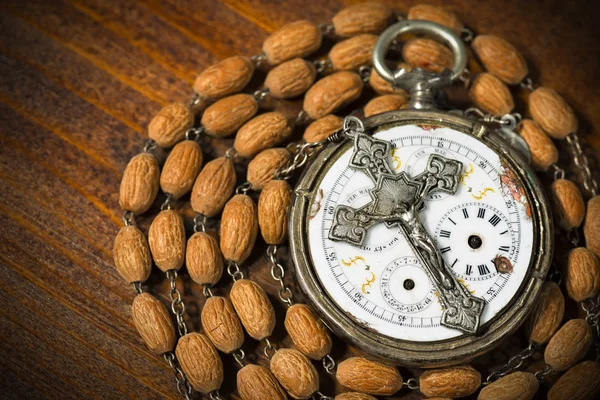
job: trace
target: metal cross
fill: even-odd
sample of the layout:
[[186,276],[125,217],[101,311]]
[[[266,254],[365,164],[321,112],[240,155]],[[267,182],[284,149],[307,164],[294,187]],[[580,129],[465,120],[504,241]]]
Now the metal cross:
[[419,259],[438,290],[440,302],[443,308],[441,324],[473,334],[479,329],[480,318],[485,304],[482,299],[471,295],[465,287],[457,281],[453,273],[445,263],[431,236],[426,231],[419,218],[419,212],[427,195],[436,192],[456,193],[462,168],[461,162],[433,154],[429,158],[425,171],[413,178],[402,172],[395,174],[391,165],[390,156],[392,146],[390,142],[374,138],[362,132],[356,132],[354,139],[354,149],[349,166],[367,174],[375,184],[375,188],[368,190],[373,201],[358,209],[339,204],[335,209],[333,223],[329,232],[329,239],[337,241],[344,241],[356,246],[363,244],[369,228],[378,223],[384,222],[389,227],[398,226],[415,254]]

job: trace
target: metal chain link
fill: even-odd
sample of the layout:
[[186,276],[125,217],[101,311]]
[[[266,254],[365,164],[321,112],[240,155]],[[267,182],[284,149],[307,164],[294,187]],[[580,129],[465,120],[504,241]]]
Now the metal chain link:
[[173,195],[170,193],[165,193],[166,195],[166,197],[160,208],[161,211],[167,210],[171,210],[172,204]]
[[227,263],[227,272],[232,278],[234,282],[245,277],[243,273],[240,269],[238,263],[234,261],[228,260]]
[[295,144],[295,154],[292,162],[285,167],[280,168],[275,171],[274,175],[274,179],[282,180],[286,180],[291,178],[294,172],[298,169],[303,167],[313,153],[312,150],[321,146],[327,143],[329,138],[318,142],[305,143],[301,144]]
[[203,295],[207,298],[213,297],[212,289],[212,285],[208,284],[203,284],[202,291],[203,289]]
[[293,294],[289,287],[286,286],[284,280],[285,275],[285,271],[283,267],[277,259],[277,255],[278,245],[268,245],[266,252],[267,256],[271,265],[271,269],[270,269],[272,278],[279,283],[280,287],[278,295],[279,295],[279,299],[289,307],[293,304]]
[[598,184],[591,172],[589,165],[589,160],[582,149],[580,139],[577,133],[572,133],[566,137],[566,138],[574,157],[574,164],[582,171],[584,188],[594,196],[598,195]]
[[206,226],[207,216],[201,213],[197,213],[195,216],[193,221],[194,223],[193,229],[195,233],[202,232],[206,232]]
[[223,399],[220,394],[218,390],[215,390],[209,393],[209,398],[212,400],[223,400]]
[[192,388],[182,370],[178,366],[175,354],[171,351],[164,354],[163,356],[164,358],[172,369],[174,373],[176,384],[177,391],[187,400],[191,400]]
[[335,28],[333,24],[322,23],[318,25],[318,26],[323,36],[327,36],[333,33]]
[[246,181],[238,186],[235,190],[235,193],[238,194],[247,194],[251,189],[252,191],[252,185],[250,182]]
[[152,139],[148,139],[145,144],[143,148],[143,152],[150,153],[157,147],[157,143]]
[[334,359],[332,358],[330,354],[328,354],[323,357],[322,361],[324,369],[325,369],[328,374],[335,375],[336,363]]
[[194,92],[190,99],[189,104],[188,102],[188,107],[190,107],[190,108],[198,104],[199,104],[202,99],[200,95],[196,92]]
[[134,213],[131,211],[124,211],[122,216],[122,220],[123,220],[125,226],[131,226],[134,222]]
[[371,67],[367,65],[366,65],[358,68],[358,73],[364,83],[368,83],[369,82],[372,71]]
[[534,87],[533,80],[529,77],[525,77],[519,84],[519,86],[524,89],[528,90],[532,92],[535,90],[535,85]]
[[333,67],[332,62],[329,58],[324,58],[317,60],[313,61],[313,64],[316,70],[317,74],[321,75],[322,74],[323,74]]
[[544,368],[544,369],[538,371],[534,373],[534,375],[538,380],[542,380],[547,376],[555,372],[551,366],[546,364]]
[[[272,357],[275,353],[277,351],[275,347],[273,346],[268,337],[266,338],[264,338],[263,341],[265,342],[265,346],[263,350],[263,353],[267,359],[271,359]],[[268,352],[272,351],[273,353],[271,354]]]
[[266,53],[262,52],[260,54],[251,56],[250,59],[253,63],[254,63],[255,67],[259,67],[267,58],[267,57]]
[[264,99],[268,96],[270,91],[269,90],[268,88],[263,88],[255,91],[253,94],[254,99],[258,102],[262,101]]
[[134,290],[135,288],[136,292],[138,295],[143,293],[142,282],[140,281],[135,281],[137,282],[133,282]]
[[311,398],[314,400],[334,400],[334,398],[330,396],[328,396],[317,390],[318,391],[314,392]]
[[508,360],[508,362],[498,369],[490,373],[487,378],[483,384],[484,386],[489,384],[495,380],[503,377],[510,373],[514,372],[522,366],[525,361],[532,357],[537,350],[537,346],[534,342],[530,342],[528,346],[519,353]]
[[461,39],[467,44],[469,44],[473,41],[475,36],[474,32],[470,29],[466,27],[463,27],[460,34]]
[[583,309],[586,313],[586,320],[589,324],[592,330],[594,336],[594,344],[596,352],[596,361],[600,361],[600,294],[593,298],[587,299],[582,302],[581,303]]
[[552,164],[553,173],[553,177],[555,181],[557,180],[564,179],[565,177],[565,170],[556,164]]
[[202,126],[199,127],[191,128],[187,130],[185,136],[186,140],[198,141],[201,137],[201,135],[205,130],[206,129]]
[[179,291],[176,286],[176,282],[178,274],[176,270],[173,269],[166,271],[166,275],[170,282],[170,287],[171,309],[176,318],[178,331],[181,337],[182,336],[186,335],[188,331],[184,319],[185,309],[185,305],[183,302],[182,297]]
[[237,348],[239,349],[236,349],[231,353],[235,361],[243,368],[245,365],[243,361],[245,358],[245,353],[243,349],[241,348]]
[[232,147],[227,150],[226,151],[224,155],[227,159],[234,160],[238,158],[238,154],[234,147]]
[[418,390],[419,388],[419,382],[417,378],[411,378],[404,382],[403,381],[403,386],[406,386],[408,389],[413,390]]

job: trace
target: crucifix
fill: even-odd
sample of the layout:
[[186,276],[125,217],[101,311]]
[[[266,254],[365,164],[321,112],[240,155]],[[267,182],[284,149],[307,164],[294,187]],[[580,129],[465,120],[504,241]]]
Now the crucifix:
[[442,325],[469,333],[477,332],[485,303],[482,299],[471,295],[465,287],[459,283],[451,270],[445,263],[433,240],[420,221],[419,212],[427,195],[436,192],[456,193],[463,163],[434,154],[429,157],[425,171],[411,179],[405,172],[394,173],[390,160],[392,146],[390,142],[374,138],[360,131],[354,134],[354,147],[349,166],[367,174],[375,184],[374,188],[369,190],[372,201],[358,209],[339,204],[335,209],[333,223],[328,234],[331,240],[342,241],[358,246],[363,244],[369,228],[378,223],[384,223],[389,227],[398,227],[436,287],[443,310],[441,320]]

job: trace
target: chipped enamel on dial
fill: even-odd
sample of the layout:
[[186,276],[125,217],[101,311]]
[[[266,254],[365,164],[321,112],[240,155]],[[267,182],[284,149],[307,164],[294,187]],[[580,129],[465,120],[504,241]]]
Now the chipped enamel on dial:
[[[428,196],[419,215],[426,230],[434,239],[446,263],[472,294],[485,300],[486,304],[481,319],[481,326],[491,320],[507,306],[516,294],[527,274],[532,256],[533,241],[533,225],[525,198],[516,185],[513,172],[503,165],[498,155],[479,140],[461,132],[445,127],[402,125],[378,132],[375,136],[391,142],[394,147],[390,156],[395,172],[406,171],[412,178],[424,170],[430,154],[436,153],[464,163],[457,194],[434,193]],[[372,201],[368,191],[374,185],[367,175],[348,166],[352,150],[350,149],[335,161],[321,181],[311,204],[308,227],[309,248],[317,276],[328,295],[338,307],[362,326],[392,338],[411,341],[428,342],[457,338],[464,333],[440,325],[442,310],[435,287],[397,227],[388,228],[383,222],[370,228],[364,244],[360,248],[344,242],[331,241],[328,237],[335,207],[341,204],[357,208]]]

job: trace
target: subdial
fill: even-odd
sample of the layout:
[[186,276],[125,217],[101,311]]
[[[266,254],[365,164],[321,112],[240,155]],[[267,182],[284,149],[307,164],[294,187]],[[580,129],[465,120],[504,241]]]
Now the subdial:
[[[401,236],[402,236],[397,227],[388,227],[384,223],[380,224],[377,224],[369,229],[364,244],[358,248],[364,252],[377,253],[382,253],[394,247],[400,240]],[[354,208],[359,208],[372,201],[368,187],[363,187],[352,192],[342,201],[339,204],[350,206]]]
[[514,260],[517,239],[506,216],[494,207],[481,202],[472,202],[459,205],[448,211],[440,220],[435,231],[435,240],[446,264],[451,267],[455,274],[462,279],[472,281],[479,281],[489,279],[500,273],[511,273]]
[[389,306],[398,311],[404,313],[416,313],[424,310],[437,300],[435,296],[436,289],[432,284],[427,274],[423,269],[419,261],[416,257],[402,257],[395,260],[386,266],[381,275],[380,284],[381,293],[384,299]]

